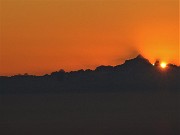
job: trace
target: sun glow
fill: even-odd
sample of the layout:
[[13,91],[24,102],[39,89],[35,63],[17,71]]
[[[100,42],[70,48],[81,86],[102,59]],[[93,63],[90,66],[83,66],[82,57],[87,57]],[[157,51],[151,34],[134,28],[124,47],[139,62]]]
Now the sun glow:
[[166,68],[167,66],[168,65],[164,62],[163,62],[160,64],[161,68]]

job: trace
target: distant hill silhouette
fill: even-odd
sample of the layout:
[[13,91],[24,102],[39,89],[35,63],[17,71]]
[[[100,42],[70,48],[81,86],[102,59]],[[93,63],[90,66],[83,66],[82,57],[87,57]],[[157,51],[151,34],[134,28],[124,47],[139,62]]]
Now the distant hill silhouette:
[[39,76],[27,75],[29,74],[21,75],[17,75],[10,77],[0,76],[0,88],[1,86],[0,94],[9,94],[32,93],[50,93],[73,92],[121,92],[140,91],[144,92],[163,91],[171,91],[176,92],[180,90],[180,67],[176,66],[177,65],[168,64],[166,69],[161,69],[157,62],[154,66],[145,58],[141,55],[136,56],[138,57],[126,61],[122,65],[112,66],[99,66],[94,70],[86,69],[88,70],[83,70],[67,72],[63,70],[51,73],[50,75]]

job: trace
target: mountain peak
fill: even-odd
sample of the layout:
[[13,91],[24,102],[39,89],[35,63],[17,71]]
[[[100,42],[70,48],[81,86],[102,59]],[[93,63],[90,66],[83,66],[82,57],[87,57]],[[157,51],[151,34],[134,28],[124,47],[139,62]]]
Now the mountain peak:
[[151,65],[151,64],[148,59],[144,58],[140,53],[138,56],[132,59],[126,60],[124,64],[122,64],[128,66],[132,67],[136,67],[140,68],[145,67],[150,67]]
[[140,53],[135,59],[145,59]]
[[142,63],[146,62],[144,63],[150,63],[149,60],[144,57],[140,54],[138,56],[132,59],[126,60],[125,63],[130,61],[139,62],[144,62]]

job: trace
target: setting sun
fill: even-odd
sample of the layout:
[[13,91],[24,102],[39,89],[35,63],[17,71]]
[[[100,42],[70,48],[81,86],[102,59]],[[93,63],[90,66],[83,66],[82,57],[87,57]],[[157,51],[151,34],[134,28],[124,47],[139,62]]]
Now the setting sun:
[[163,62],[160,64],[161,68],[166,68],[167,66],[168,65],[164,62]]

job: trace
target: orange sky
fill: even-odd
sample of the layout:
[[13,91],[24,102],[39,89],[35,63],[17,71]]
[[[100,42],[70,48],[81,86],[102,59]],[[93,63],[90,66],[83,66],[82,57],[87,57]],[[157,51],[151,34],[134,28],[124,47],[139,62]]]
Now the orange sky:
[[150,60],[152,63],[157,59],[179,65],[179,54],[180,50],[179,43],[179,0],[0,0],[0,75],[12,75],[20,73],[26,73],[40,75],[61,69],[65,69],[66,71],[91,68],[92,69],[99,65],[116,65],[121,63],[126,59],[134,57],[140,53]]

